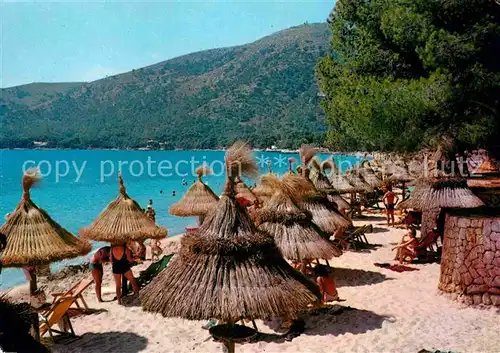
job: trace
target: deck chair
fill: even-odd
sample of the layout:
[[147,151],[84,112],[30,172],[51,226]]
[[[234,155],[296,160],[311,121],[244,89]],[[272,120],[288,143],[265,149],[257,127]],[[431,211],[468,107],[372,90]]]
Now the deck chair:
[[362,225],[364,226],[355,227],[348,229],[344,234],[344,240],[348,241],[350,240],[354,240],[359,242],[368,244],[368,241],[365,234],[368,231],[370,231],[370,225]]
[[83,296],[83,292],[91,285],[94,279],[88,277],[81,280],[77,283],[65,293],[61,292],[51,293],[53,297],[52,305],[53,304],[62,298],[70,297],[74,299],[74,304],[78,309],[82,309],[80,302],[84,310],[90,310]]
[[[62,297],[54,302],[49,309],[39,312],[40,322],[39,330],[40,332],[40,338],[48,332],[53,342],[54,342],[54,333],[63,334],[68,334],[71,336],[76,337],[70,319],[68,315],[68,311],[71,305],[74,303],[75,299],[74,297]],[[59,323],[63,328],[62,330],[57,330],[53,328],[54,325]]]
[[[439,236],[440,235],[436,232],[430,231],[432,232],[427,233],[427,235],[425,238],[421,239],[416,248],[417,256],[421,255],[425,255],[430,252],[431,253],[433,253],[437,252],[437,240]],[[436,250],[434,250],[434,245],[436,248]]]

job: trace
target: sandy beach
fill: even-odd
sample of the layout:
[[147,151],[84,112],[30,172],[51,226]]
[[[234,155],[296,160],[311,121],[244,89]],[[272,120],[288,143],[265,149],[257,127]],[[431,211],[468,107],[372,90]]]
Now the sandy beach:
[[[373,223],[375,233],[367,234],[370,244],[381,244],[377,249],[364,252],[345,252],[341,257],[330,260],[341,298],[346,300],[333,306],[325,312],[305,315],[306,332],[289,342],[276,335],[283,332],[273,330],[277,324],[256,321],[259,331],[265,333],[256,342],[237,345],[236,352],[407,352],[415,353],[422,349],[462,352],[499,352],[500,338],[498,334],[500,327],[498,307],[467,307],[440,295],[437,289],[440,270],[440,264],[410,265],[419,270],[399,273],[373,266],[377,262],[391,262],[394,255],[390,250],[402,237],[404,230],[387,228],[382,217],[374,216],[354,222],[359,224]],[[90,308],[98,309],[96,313],[72,318],[74,330],[81,338],[69,343],[52,345],[53,352],[222,352],[222,344],[213,341],[208,332],[200,327],[206,322],[169,319],[143,312],[138,299],[132,296],[125,299],[122,307],[115,302],[96,303],[93,285],[84,293]],[[67,289],[81,277],[89,274],[80,274],[72,277],[46,283],[48,292]],[[115,296],[110,268],[106,266],[103,290],[105,300],[110,300]],[[178,248],[179,236],[165,240],[165,254],[173,252]],[[19,298],[27,289],[27,285],[15,289],[10,293]],[[136,275],[150,263],[149,261],[133,268]]]

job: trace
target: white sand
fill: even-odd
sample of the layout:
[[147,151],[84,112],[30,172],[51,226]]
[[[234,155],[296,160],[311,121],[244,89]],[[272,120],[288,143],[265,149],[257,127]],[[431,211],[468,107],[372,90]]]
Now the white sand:
[[[373,262],[393,262],[392,244],[399,241],[404,231],[395,229],[387,230],[380,217],[378,220],[356,222],[360,224],[372,222],[378,232],[368,235],[369,242],[384,245],[376,250],[363,253],[347,252],[329,263],[335,267],[334,274],[338,284],[340,297],[347,300],[339,305],[355,308],[338,314],[322,314],[306,317],[306,331],[291,342],[276,339],[237,345],[236,352],[408,352],[415,353],[424,348],[430,350],[440,349],[461,352],[500,352],[500,319],[498,308],[478,308],[466,307],[438,294],[439,264],[414,265],[419,271],[398,273],[374,266]],[[120,306],[115,302],[97,304],[92,287],[85,293],[91,307],[107,311],[72,319],[75,331],[82,338],[66,345],[58,344],[52,347],[54,352],[222,352],[222,345],[212,340],[208,332],[200,327],[206,322],[169,319],[143,312],[137,300],[129,301],[128,306]],[[114,287],[108,274],[103,292],[105,300],[114,297]],[[262,322],[256,321],[260,331],[272,333],[271,329]],[[178,239],[168,240],[169,246],[175,248]],[[136,275],[143,266],[134,268]],[[70,286],[65,280],[61,285]]]

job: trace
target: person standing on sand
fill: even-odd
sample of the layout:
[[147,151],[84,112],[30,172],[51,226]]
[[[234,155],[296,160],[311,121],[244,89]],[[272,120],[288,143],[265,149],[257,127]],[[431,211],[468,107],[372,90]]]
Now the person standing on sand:
[[116,287],[116,293],[118,304],[121,304],[122,292],[122,276],[125,276],[127,280],[131,283],[134,294],[139,295],[139,288],[131,270],[131,264],[133,261],[132,254],[131,250],[127,248],[125,244],[112,245],[111,249],[110,256],[112,264],[112,270],[115,281]]
[[388,185],[390,186],[387,186],[387,191],[384,195],[383,200],[382,200],[386,208],[387,216],[387,225],[390,226],[391,221],[392,223],[392,227],[394,227],[395,222],[394,218],[394,214],[395,206],[399,200],[398,196],[392,191],[392,186]]
[[155,218],[156,214],[155,209],[153,207],[153,201],[150,199],[145,212],[146,215],[155,222]]
[[110,262],[110,255],[111,247],[109,246],[98,249],[92,257],[90,261],[89,268],[91,271],[95,284],[95,289],[96,295],[98,302],[102,302],[101,290],[103,274],[103,269],[102,262]]

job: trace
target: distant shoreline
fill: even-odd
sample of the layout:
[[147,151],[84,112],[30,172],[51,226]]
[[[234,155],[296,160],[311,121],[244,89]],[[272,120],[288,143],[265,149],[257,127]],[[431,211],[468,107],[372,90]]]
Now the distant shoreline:
[[[129,148],[125,149],[117,148],[90,148],[86,149],[76,148],[44,148],[39,147],[35,148],[0,148],[0,151],[95,151],[129,151],[152,152],[158,152],[162,151],[164,152],[187,151],[224,151],[228,148],[206,149],[158,149],[136,148]],[[349,152],[333,151],[323,148],[317,148],[317,153],[326,153],[336,155],[343,155],[364,156],[362,155],[372,156],[372,153],[363,151],[353,151]],[[253,150],[257,152],[273,152],[287,154],[295,154],[299,153],[299,150],[286,149],[254,148]]]

